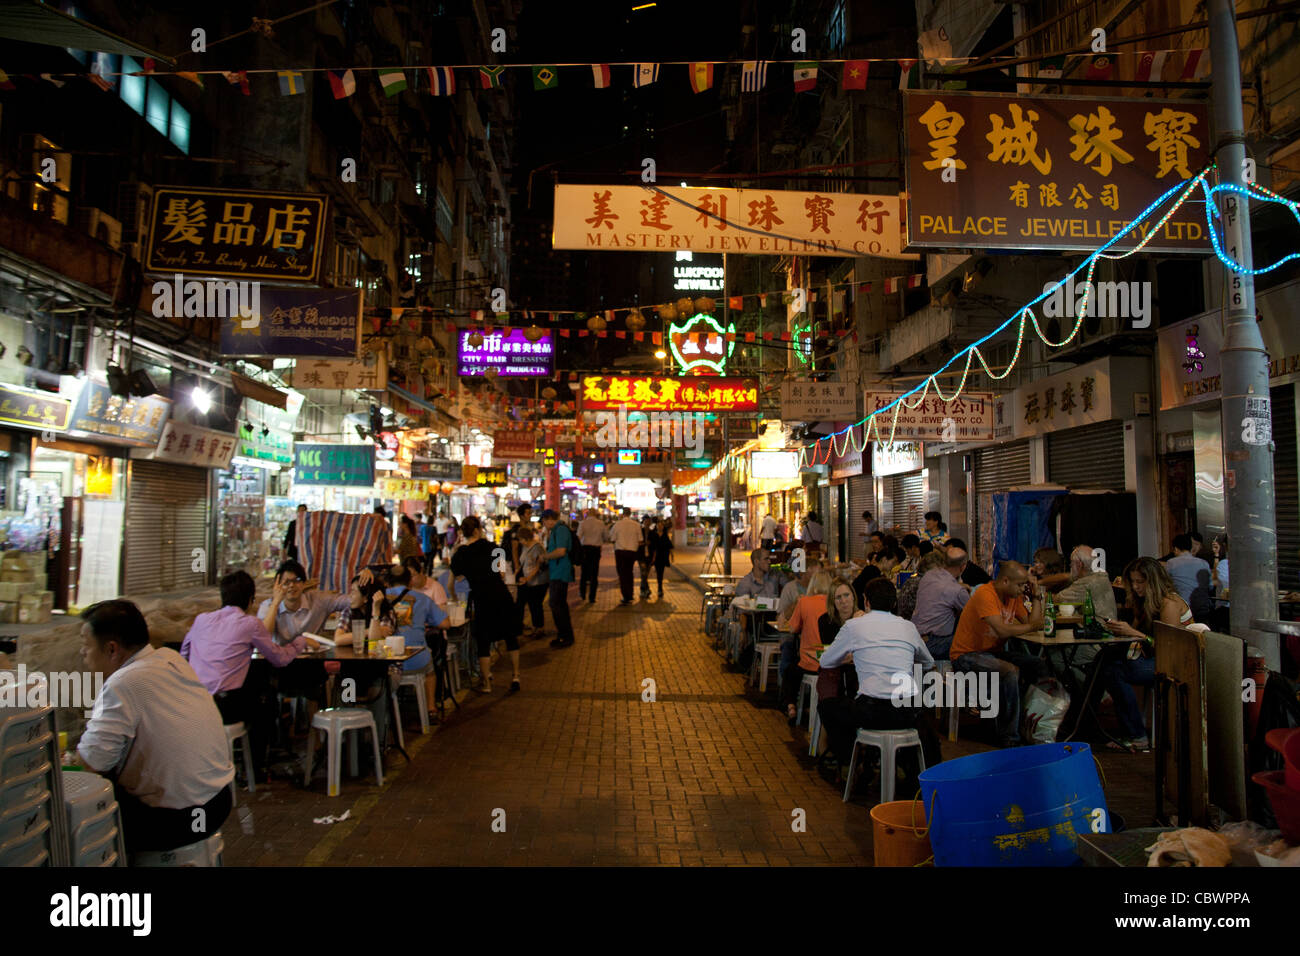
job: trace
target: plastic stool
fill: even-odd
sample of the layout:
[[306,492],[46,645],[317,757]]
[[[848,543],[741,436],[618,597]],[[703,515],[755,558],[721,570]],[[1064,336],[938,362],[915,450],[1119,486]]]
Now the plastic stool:
[[428,667],[427,669],[417,672],[403,672],[399,685],[399,690],[403,687],[411,687],[415,689],[415,694],[420,717],[421,733],[427,735],[429,731],[427,694],[426,690],[425,679],[429,671]]
[[[247,787],[250,793],[255,793],[255,777],[249,733],[243,721],[224,725],[225,732],[227,737],[230,759],[233,765],[235,759],[234,748],[236,741],[240,742],[242,753]],[[237,804],[237,781],[232,777],[231,785],[232,795],[232,806]]]
[[[874,730],[860,729],[857,734],[851,755],[843,798],[844,803],[850,800],[859,745],[874,746],[881,751],[881,803],[893,801],[896,777],[896,751],[910,747],[922,748],[919,733],[915,730]],[[920,755],[920,765],[923,772],[926,768],[923,751]]]
[[455,643],[448,641],[447,646],[447,658],[448,668],[447,675],[450,689],[453,694],[460,692],[459,656],[459,646]]
[[761,694],[766,692],[768,680],[768,673],[774,663],[774,659],[779,663],[780,643],[773,641],[767,641],[756,644],[753,664],[751,668],[750,683],[754,683],[753,671],[756,667],[759,671],[758,688]]
[[222,867],[222,857],[224,850],[224,843],[219,831],[206,840],[168,851],[150,851],[133,854],[131,858],[131,865],[137,867]]
[[802,678],[798,694],[796,716],[796,725],[802,722],[802,718],[805,699],[806,697],[809,704],[810,722],[816,712],[817,702],[817,674],[806,674]]
[[819,749],[822,727],[817,701],[810,699],[809,706],[810,713],[809,730],[809,755],[816,758],[819,754]]
[[951,660],[937,662],[938,670],[943,682],[945,696],[949,703],[948,734],[949,741],[954,742],[958,741],[958,736],[961,708],[957,706],[954,679],[955,672]]
[[[311,730],[323,730],[326,734],[328,789],[329,797],[338,796],[340,788],[343,735],[347,732],[369,730],[372,738],[377,785],[383,787],[382,760],[377,732],[373,716],[367,708],[357,707],[353,708],[332,708],[320,711],[312,716]],[[314,743],[309,732],[304,784],[310,786],[314,753]],[[352,770],[356,770],[356,737],[352,737]]]

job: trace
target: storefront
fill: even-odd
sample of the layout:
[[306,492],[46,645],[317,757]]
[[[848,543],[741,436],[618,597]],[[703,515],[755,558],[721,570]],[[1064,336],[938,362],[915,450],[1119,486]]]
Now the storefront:
[[879,513],[876,517],[882,533],[892,533],[896,528],[900,536],[914,532],[923,527],[927,491],[923,444],[918,442],[898,442],[888,445],[872,442],[872,473],[875,483],[875,495],[880,504]]

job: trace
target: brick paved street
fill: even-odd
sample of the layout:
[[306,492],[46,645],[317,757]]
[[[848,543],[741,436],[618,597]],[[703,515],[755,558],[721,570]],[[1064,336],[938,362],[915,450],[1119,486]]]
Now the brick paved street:
[[[743,676],[729,672],[699,628],[699,592],[671,570],[667,598],[621,609],[608,552],[597,606],[577,606],[576,588],[571,589],[577,644],[568,650],[553,650],[544,638],[523,644],[523,692],[508,698],[509,664],[497,663],[493,697],[462,693],[462,709],[425,738],[408,729],[409,765],[393,750],[382,790],[368,777],[344,780],[341,796],[328,799],[320,774],[310,792],[278,779],[255,794],[240,790],[239,805],[224,829],[227,865],[562,865],[582,864],[723,865],[871,864],[871,824],[865,798],[846,805],[806,755],[806,730],[791,730],[772,702],[745,688]],[[1128,802],[1141,802],[1133,767],[1143,758],[1102,756],[1110,786],[1135,790]],[[986,748],[965,740],[943,746],[946,758]],[[343,823],[316,825],[313,818],[348,811],[351,817]],[[805,810],[806,833],[792,832],[792,810]],[[642,681],[655,680],[656,702],[642,702]],[[504,810],[506,832],[492,832],[493,816]],[[682,567],[692,567],[701,557],[684,552]]]

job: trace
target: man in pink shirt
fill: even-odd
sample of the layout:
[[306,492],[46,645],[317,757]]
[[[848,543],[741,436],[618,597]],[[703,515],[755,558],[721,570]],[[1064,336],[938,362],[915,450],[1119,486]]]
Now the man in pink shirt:
[[244,722],[249,729],[257,775],[263,777],[266,747],[274,721],[274,708],[268,706],[267,688],[249,685],[248,678],[253,651],[259,651],[275,668],[283,667],[298,656],[312,642],[300,635],[287,645],[278,645],[264,623],[252,613],[256,604],[254,580],[245,572],[236,570],[220,581],[222,606],[219,610],[198,615],[182,643],[181,654],[189,663],[206,689],[212,694],[225,724]]

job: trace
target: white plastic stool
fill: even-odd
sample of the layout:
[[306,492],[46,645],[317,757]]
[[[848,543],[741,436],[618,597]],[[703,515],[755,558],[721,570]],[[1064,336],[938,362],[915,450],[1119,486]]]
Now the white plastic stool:
[[[369,730],[372,738],[377,785],[383,787],[382,757],[374,719],[369,709],[362,707],[348,708],[332,708],[316,712],[312,717],[311,730],[323,730],[326,735],[328,790],[329,797],[338,796],[340,788],[343,737],[346,732]],[[309,732],[304,785],[310,787],[314,752],[314,742]],[[352,770],[356,771],[357,737],[353,737],[351,753]]]
[[79,771],[62,771],[62,778],[65,812],[68,823],[69,857],[72,866],[81,867],[89,866],[98,867],[127,866],[119,808],[115,800],[111,783],[101,775]]
[[447,675],[452,694],[459,693],[460,688],[459,657],[459,647],[455,642],[447,641],[447,660],[448,664]]
[[755,652],[749,681],[754,684],[754,668],[759,670],[758,688],[761,694],[766,692],[768,680],[768,673],[774,662],[774,658],[779,665],[780,643],[775,641],[759,642],[755,647]]
[[427,735],[429,731],[427,694],[426,690],[425,679],[429,671],[427,667],[424,671],[412,672],[403,672],[398,688],[405,687],[414,687],[422,734]]
[[[243,722],[235,722],[224,727],[227,738],[230,758],[233,765],[235,759],[234,748],[236,742],[240,742],[242,753],[247,787],[250,793],[255,793],[255,777],[249,732]],[[236,781],[233,777],[231,782],[232,798],[232,806],[237,804],[237,790]]]
[[168,851],[150,851],[133,854],[131,858],[131,865],[137,867],[221,867],[224,844],[219,831],[211,837],[199,842]]
[[810,700],[809,705],[810,716],[809,727],[809,755],[815,757],[819,756],[822,727],[817,700]]
[[[910,747],[922,748],[919,733],[915,730],[874,730],[860,729],[857,734],[851,755],[843,797],[844,803],[850,800],[859,745],[874,746],[881,751],[881,803],[887,803],[894,799],[896,771],[896,751]],[[923,750],[920,755],[920,766],[922,771],[926,769]]]
[[810,718],[815,715],[817,706],[817,674],[804,674],[798,693],[796,715],[796,725],[802,722],[802,718],[805,699],[808,699]]

